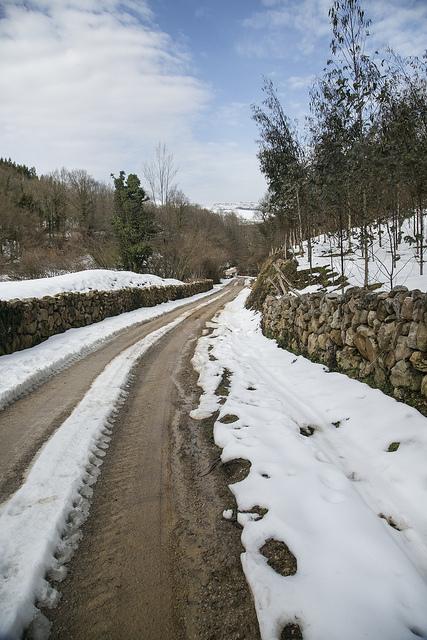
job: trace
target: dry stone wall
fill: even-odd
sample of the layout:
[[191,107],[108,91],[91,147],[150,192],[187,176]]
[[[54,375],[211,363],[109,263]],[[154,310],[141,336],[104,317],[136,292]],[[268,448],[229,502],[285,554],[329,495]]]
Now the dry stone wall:
[[71,328],[82,327],[122,313],[144,307],[149,307],[165,302],[191,296],[212,289],[213,285],[212,280],[202,280],[180,285],[170,285],[162,287],[129,288],[113,291],[93,291],[86,293],[77,293],[73,292],[38,298],[0,301],[0,355],[7,354],[36,345],[51,336]]
[[279,345],[368,383],[416,406],[425,413],[427,406],[427,295],[418,290],[410,291],[405,287],[396,287],[392,291],[376,293],[357,288],[348,289],[343,295],[314,293],[299,296],[267,297],[262,308],[262,327],[266,336],[276,339]]

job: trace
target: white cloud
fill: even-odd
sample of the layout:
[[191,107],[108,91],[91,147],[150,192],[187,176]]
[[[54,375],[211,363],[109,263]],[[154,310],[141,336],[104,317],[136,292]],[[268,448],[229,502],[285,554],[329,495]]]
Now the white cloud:
[[[301,55],[312,55],[321,40],[329,37],[330,31],[328,12],[332,0],[260,0],[265,8],[250,15],[242,22],[247,33],[237,44],[237,51],[242,55],[253,57],[267,57],[288,58],[294,51],[288,44],[292,37],[297,38],[296,49]],[[427,47],[427,3],[423,0],[371,0],[363,3],[367,17],[372,17],[372,47],[390,46],[403,55],[421,55]],[[252,36],[255,30],[257,39]]]
[[182,178],[182,185],[185,193],[199,193],[197,201],[205,205],[210,206],[216,202],[259,201],[266,189],[266,183],[259,170],[255,144],[249,149],[243,149],[234,142],[212,142],[203,144],[190,140],[182,149],[179,178]]
[[208,88],[189,73],[187,53],[179,49],[166,34],[154,28],[149,21],[150,11],[142,2],[119,3],[114,0],[36,0],[28,10],[22,4],[7,2],[5,6],[6,15],[0,22],[0,124],[3,144],[2,152],[36,165],[44,170],[63,165],[70,166],[83,165],[99,175],[108,175],[110,170],[120,167],[137,148],[139,153],[159,139],[173,138],[187,130],[191,119],[210,99]]
[[243,21],[243,26],[246,27],[256,29],[272,28],[274,29],[292,25],[293,23],[293,18],[291,12],[287,7],[282,7],[278,9],[270,9],[267,11],[263,11],[257,12]]
[[309,89],[313,84],[316,77],[312,74],[306,74],[308,75],[294,76],[289,76],[287,79],[287,84],[290,89],[294,90]]
[[[317,43],[329,33],[328,11],[330,4],[330,0],[263,0],[262,4],[267,8],[254,13],[246,18],[243,22],[243,26],[247,31],[246,35],[237,44],[237,50],[242,55],[258,57],[266,57],[287,58],[297,53],[305,55],[312,53]],[[256,31],[256,40],[253,39],[254,34],[250,32]],[[263,30],[264,34],[260,35]]]
[[238,127],[246,125],[251,117],[251,107],[249,103],[235,101],[225,104],[218,108],[218,109],[214,115],[215,119],[220,127]]
[[368,9],[373,21],[372,28],[372,34],[375,45],[384,47],[390,46],[398,53],[404,56],[421,56],[427,48],[427,3],[423,0],[414,1],[408,0],[404,3],[397,0],[392,1],[374,0]]
[[108,180],[111,171],[140,171],[158,141],[164,141],[173,150],[180,168],[179,181],[190,198],[205,203],[216,200],[256,199],[262,195],[264,185],[257,164],[255,147],[242,151],[227,143],[202,144],[195,138],[194,127],[210,117],[215,121],[226,115],[230,121],[239,117],[243,106],[235,102],[216,114],[207,109],[213,98],[212,89],[192,74],[190,54],[156,26],[149,5],[140,0],[28,0],[5,0],[2,5],[0,24],[0,134],[2,141],[1,154],[36,167],[39,172],[49,172],[58,167],[83,167],[100,179]]

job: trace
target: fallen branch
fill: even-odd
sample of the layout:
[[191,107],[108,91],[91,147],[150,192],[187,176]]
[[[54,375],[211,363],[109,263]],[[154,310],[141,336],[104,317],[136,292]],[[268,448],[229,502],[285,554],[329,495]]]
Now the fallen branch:
[[287,295],[290,292],[299,297],[301,297],[300,293],[293,287],[292,286],[281,270],[277,265],[278,264],[273,263],[274,268],[276,269],[278,280],[283,292],[283,295]]
[[272,278],[267,278],[267,280],[273,287],[276,291],[279,296],[283,295],[282,294],[280,290]]

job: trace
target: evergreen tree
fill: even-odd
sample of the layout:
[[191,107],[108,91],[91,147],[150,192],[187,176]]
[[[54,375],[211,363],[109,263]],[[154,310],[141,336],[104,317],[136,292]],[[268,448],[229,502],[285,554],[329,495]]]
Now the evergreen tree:
[[114,199],[114,214],[112,223],[119,243],[122,264],[125,269],[137,272],[143,272],[152,253],[150,241],[156,234],[157,229],[152,212],[147,208],[146,204],[149,199],[136,174],[129,174],[126,179],[124,171],[120,171],[119,177],[112,176],[115,188]]

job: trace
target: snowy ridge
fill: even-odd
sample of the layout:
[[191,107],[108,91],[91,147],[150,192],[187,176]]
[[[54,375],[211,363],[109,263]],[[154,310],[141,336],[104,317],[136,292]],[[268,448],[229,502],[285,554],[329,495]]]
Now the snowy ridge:
[[123,329],[148,320],[159,317],[172,310],[208,296],[225,285],[215,285],[213,290],[182,299],[159,304],[153,307],[139,309],[121,314],[84,327],[71,329],[65,332],[51,337],[37,346],[8,355],[0,356],[0,410],[26,393],[32,390],[44,382],[50,377],[97,349],[106,341],[111,339]]
[[0,507],[0,638],[18,640],[35,616],[39,630],[47,631],[50,625],[35,606],[35,602],[46,607],[55,606],[59,595],[45,578],[46,574],[57,581],[66,575],[64,563],[68,562],[80,539],[79,528],[87,517],[92,488],[99,475],[103,457],[111,439],[114,418],[125,399],[132,368],[153,344],[197,310],[211,303],[206,301],[132,345],[113,360],[96,379],[87,393],[71,414],[41,449],[35,459],[21,488]]
[[[222,462],[243,458],[252,464],[244,481],[229,485],[237,501],[237,520],[243,526],[242,541],[246,551],[242,555],[242,566],[254,596],[262,640],[278,640],[286,624],[299,624],[305,640],[408,640],[427,635],[427,512],[420,506],[427,504],[425,452],[427,445],[427,419],[415,410],[359,382],[283,350],[261,334],[258,314],[243,308],[247,292],[242,292],[217,318],[213,334],[200,338],[193,361],[203,391],[199,407],[191,415],[200,419],[219,411],[214,428],[215,443],[223,449]],[[285,543],[297,560],[297,573],[285,577],[273,570],[260,550],[269,538]],[[214,392],[226,368],[231,373],[230,388],[222,406]],[[257,505],[268,510],[264,517],[248,512]],[[228,424],[219,421],[228,414],[239,419]]]
[[107,291],[122,289],[128,287],[139,287],[177,285],[183,282],[173,279],[164,279],[151,274],[140,274],[132,272],[96,269],[94,270],[87,270],[51,277],[28,280],[0,282],[0,300],[7,300],[17,298],[25,298],[51,296],[66,292],[87,292],[92,290]]

